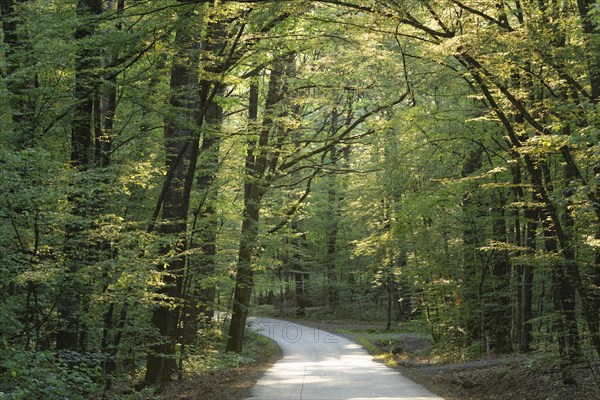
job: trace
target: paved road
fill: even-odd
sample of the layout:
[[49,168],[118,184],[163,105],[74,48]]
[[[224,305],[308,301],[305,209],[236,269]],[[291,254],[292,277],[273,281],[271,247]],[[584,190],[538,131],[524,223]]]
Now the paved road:
[[275,341],[283,350],[284,357],[273,366],[257,383],[252,392],[251,400],[362,400],[367,399],[390,400],[407,400],[442,399],[405,377],[397,371],[373,361],[371,356],[360,346],[349,340],[324,331],[280,320],[264,318],[253,318],[251,322],[251,328]]

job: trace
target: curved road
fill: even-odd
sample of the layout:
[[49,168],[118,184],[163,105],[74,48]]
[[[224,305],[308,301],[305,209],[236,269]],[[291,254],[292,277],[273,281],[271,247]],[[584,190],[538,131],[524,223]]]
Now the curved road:
[[342,337],[320,330],[281,320],[265,318],[251,318],[251,328],[275,341],[283,350],[284,357],[263,375],[252,390],[251,400],[360,400],[367,399],[390,400],[404,400],[443,399],[405,377],[399,372],[373,361],[371,356],[360,346]]

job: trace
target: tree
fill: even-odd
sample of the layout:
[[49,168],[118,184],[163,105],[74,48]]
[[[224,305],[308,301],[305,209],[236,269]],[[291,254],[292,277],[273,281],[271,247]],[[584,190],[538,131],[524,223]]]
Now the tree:
[[249,122],[248,129],[258,131],[249,139],[245,167],[244,192],[244,205],[237,266],[236,285],[233,301],[232,318],[228,334],[227,351],[241,352],[253,283],[253,262],[257,255],[256,252],[261,202],[267,186],[265,176],[268,166],[278,161],[272,158],[271,144],[277,141],[277,135],[284,134],[271,124],[277,116],[275,109],[282,97],[284,90],[284,65],[280,62],[274,65],[270,75],[263,120],[261,124],[257,123],[258,115],[259,89],[256,84],[251,84],[249,97],[248,116]]
[[194,8],[188,7],[179,11],[179,21],[174,40],[174,54],[171,69],[169,104],[171,108],[166,116],[164,130],[167,178],[163,186],[162,199],[162,220],[158,227],[159,233],[170,239],[160,251],[168,257],[163,272],[164,286],[159,293],[164,296],[163,302],[152,313],[152,324],[158,328],[160,336],[160,343],[154,346],[148,357],[144,381],[152,384],[168,381],[175,368],[175,346],[177,339],[178,307],[182,292],[182,281],[185,264],[185,258],[182,254],[186,249],[187,222],[193,173],[189,172],[195,170],[198,149],[196,136],[200,123],[195,117],[199,107],[197,70],[200,53],[199,39],[196,32],[198,24],[193,13]]
[[[83,175],[93,166],[92,145],[95,134],[96,120],[97,115],[94,109],[94,104],[98,105],[97,99],[99,86],[99,77],[93,72],[94,66],[94,50],[86,43],[94,34],[97,24],[93,19],[102,13],[101,1],[95,0],[86,0],[78,3],[77,13],[82,23],[75,32],[75,40],[79,41],[80,47],[76,56],[74,98],[75,104],[71,132],[71,165]],[[81,266],[90,261],[82,248],[79,236],[84,233],[86,222],[79,220],[67,225],[66,269],[63,286],[58,309],[64,321],[64,325],[57,335],[57,348],[70,350],[85,349],[82,339],[85,329],[81,326],[82,308],[86,300],[81,292],[81,281],[78,281],[77,273]],[[70,195],[74,218],[86,219],[86,210],[91,199],[87,199],[80,193]]]
[[[423,35],[419,38],[424,41],[430,40],[438,45],[452,43],[456,60],[467,70],[483,95],[487,104],[491,108],[506,130],[511,144],[523,157],[532,186],[542,204],[542,221],[551,218],[553,226],[545,231],[547,250],[552,253],[561,251],[570,267],[565,269],[563,262],[554,262],[555,307],[561,322],[556,326],[560,336],[559,349],[567,364],[577,359],[575,305],[575,284],[584,299],[588,298],[586,287],[575,283],[580,281],[578,267],[572,263],[572,245],[573,239],[565,228],[560,211],[550,198],[556,190],[553,177],[543,173],[547,153],[535,144],[537,140],[552,137],[553,132],[562,133],[563,145],[557,145],[558,151],[579,182],[585,182],[574,157],[573,144],[569,142],[572,135],[566,133],[560,125],[553,125],[551,116],[555,111],[564,116],[563,120],[573,124],[578,118],[567,111],[559,111],[552,107],[535,109],[541,105],[540,94],[542,99],[555,98],[568,99],[560,93],[573,92],[568,101],[585,106],[590,96],[578,76],[585,76],[579,65],[568,65],[561,57],[565,48],[566,29],[556,22],[559,15],[567,16],[570,11],[553,2],[532,4],[521,7],[514,18],[509,18],[504,4],[498,9],[493,2],[477,5],[462,2],[452,1],[437,8],[429,4],[424,4],[422,14],[396,9],[391,6],[387,10],[412,29],[416,29]],[[520,60],[532,59],[543,68],[543,74],[530,76],[540,84],[528,96],[518,96],[508,79],[515,79],[514,70],[531,72],[530,66],[520,64]],[[481,32],[483,28],[491,41],[485,46],[477,46],[472,43],[460,42],[460,38],[466,38],[469,32]],[[490,42],[499,49],[506,49],[516,56],[503,63],[489,53]],[[451,17],[442,16],[441,7],[456,8],[466,13],[454,22]],[[546,34],[539,37],[539,32],[523,41],[516,34],[520,31],[531,32],[534,27],[544,27]],[[594,321],[596,317],[587,311],[588,306],[584,304],[583,311],[594,336]],[[483,18],[505,36],[500,35],[478,23],[478,18]],[[589,204],[595,204],[595,199],[588,195]],[[570,47],[572,51],[581,52],[582,48]],[[533,157],[530,144],[538,153]],[[553,130],[546,128],[547,124],[557,127]],[[552,236],[560,243],[555,247]],[[517,54],[531,54],[517,58]],[[565,381],[571,380],[566,373]]]
[[[391,328],[397,322],[420,319],[441,347],[466,353],[555,352],[566,383],[576,380],[571,368],[594,349],[600,355],[600,245],[598,130],[599,67],[597,2],[590,1],[445,0],[277,2],[267,1],[43,1],[2,0],[1,82],[0,201],[1,333],[5,347],[0,358],[0,386],[35,399],[48,388],[48,397],[90,398],[109,391],[113,378],[127,370],[135,377],[145,363],[145,384],[160,384],[187,368],[186,357],[215,345],[199,339],[210,329],[212,312],[234,295],[227,350],[241,352],[253,290],[280,291],[272,297],[286,315],[294,301],[297,315],[310,314],[308,306],[328,304],[327,312],[379,318]],[[84,366],[102,362],[103,372]]]

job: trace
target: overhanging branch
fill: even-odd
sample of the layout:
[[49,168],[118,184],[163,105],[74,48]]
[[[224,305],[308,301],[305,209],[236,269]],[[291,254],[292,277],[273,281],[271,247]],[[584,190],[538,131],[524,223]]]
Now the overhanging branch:
[[303,202],[308,196],[310,194],[312,181],[318,174],[319,170],[315,170],[309,177],[307,181],[306,188],[303,194],[289,210],[284,214],[284,218],[277,225],[272,228],[268,230],[268,234],[272,234],[276,232],[284,227],[289,223],[292,218],[301,207]]
[[316,155],[327,151],[344,140],[351,132],[373,115],[378,113],[401,102],[406,99],[410,92],[408,90],[396,100],[391,103],[380,106],[364,114],[348,127],[333,140],[325,145],[306,153],[302,154],[291,160],[279,166],[278,170],[283,171],[293,166],[301,161]]

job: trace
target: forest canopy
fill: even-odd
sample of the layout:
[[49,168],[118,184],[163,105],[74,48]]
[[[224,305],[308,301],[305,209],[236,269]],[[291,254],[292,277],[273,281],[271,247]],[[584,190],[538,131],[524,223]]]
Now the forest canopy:
[[[213,1],[137,0],[1,0],[0,90],[0,395],[12,399],[87,399],[110,391],[114,381],[129,380],[142,386],[161,384],[206,361],[206,353],[243,353],[247,316],[265,306],[282,317],[304,317],[315,309],[358,319],[377,318],[388,325],[417,320],[441,347],[464,353],[541,353],[554,355],[566,384],[575,381],[570,367],[600,352],[600,3],[594,0]],[[218,315],[229,315],[226,326],[220,326]]]

